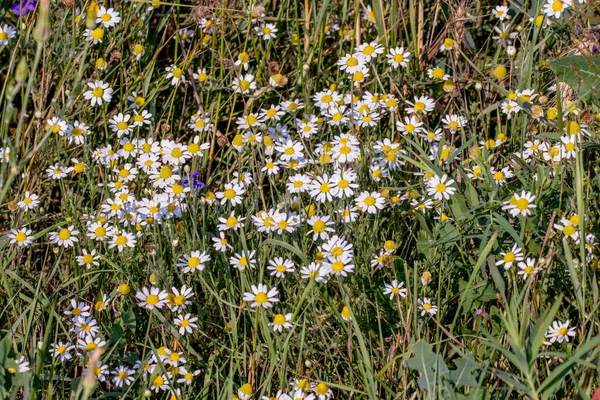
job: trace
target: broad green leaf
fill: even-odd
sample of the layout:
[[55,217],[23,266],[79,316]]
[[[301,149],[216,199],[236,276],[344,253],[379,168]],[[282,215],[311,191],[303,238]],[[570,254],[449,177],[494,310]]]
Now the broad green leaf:
[[594,56],[575,55],[561,58],[550,62],[550,68],[557,74],[559,81],[567,84],[577,92],[580,99],[590,99],[597,103],[600,95],[600,57]]
[[463,358],[452,360],[456,367],[456,369],[450,371],[450,376],[454,384],[455,388],[460,388],[462,386],[478,387],[478,382],[476,377],[476,373],[481,367],[474,359],[471,354],[466,354]]
[[418,382],[419,388],[433,394],[437,384],[443,378],[449,378],[450,371],[448,369],[442,357],[432,351],[431,345],[424,341],[421,340],[411,346],[411,352],[415,355],[406,361],[406,366],[410,369],[416,370],[420,372],[420,376]]

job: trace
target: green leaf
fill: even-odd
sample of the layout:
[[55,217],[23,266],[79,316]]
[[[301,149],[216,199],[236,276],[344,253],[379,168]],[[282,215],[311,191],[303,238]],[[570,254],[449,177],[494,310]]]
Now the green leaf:
[[116,343],[122,338],[124,334],[124,330],[120,323],[115,323],[112,327],[108,329],[108,336],[110,340],[112,343]]
[[577,363],[582,362],[585,355],[590,351],[600,344],[600,334],[579,347],[575,353],[565,359],[563,363],[556,367],[548,377],[542,383],[539,388],[539,390],[542,394],[542,398],[547,399],[552,398],[555,391],[559,388],[561,383],[563,383],[566,376]]
[[410,349],[414,356],[406,361],[406,367],[420,372],[420,376],[418,380],[418,385],[421,390],[426,390],[430,393],[433,393],[437,383],[443,377],[448,378],[450,377],[450,373],[442,357],[432,351],[431,345],[424,341],[421,340],[416,343]]
[[128,328],[135,332],[136,328],[136,316],[133,310],[133,309],[128,307],[123,313],[122,318],[124,325],[125,328]]
[[274,245],[282,247],[292,252],[298,256],[303,262],[305,265],[309,265],[308,259],[306,256],[298,247],[280,240],[274,239],[268,239],[263,242],[264,245]]
[[598,98],[600,95],[600,58],[596,56],[575,55],[561,58],[550,62],[550,66],[557,75],[560,81],[566,83],[578,93],[579,98],[584,99],[590,99],[598,104]]
[[474,373],[475,372],[480,369],[480,366],[474,359],[471,354],[465,354],[463,358],[452,360],[456,367],[456,369],[450,371],[450,377],[454,384],[455,388],[460,388],[462,386],[466,386],[477,387],[478,383],[477,379]]

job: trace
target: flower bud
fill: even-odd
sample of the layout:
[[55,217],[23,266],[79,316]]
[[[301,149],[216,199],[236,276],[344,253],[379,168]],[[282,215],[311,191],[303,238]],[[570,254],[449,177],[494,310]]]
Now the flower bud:
[[27,62],[25,58],[26,57],[22,57],[18,64],[16,68],[15,77],[16,82],[21,83],[25,82],[27,78],[28,74],[28,69]]

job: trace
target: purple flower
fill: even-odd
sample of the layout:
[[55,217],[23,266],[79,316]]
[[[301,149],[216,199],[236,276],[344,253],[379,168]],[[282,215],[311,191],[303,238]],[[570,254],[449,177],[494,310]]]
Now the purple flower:
[[14,4],[10,7],[10,9],[16,16],[25,15],[30,12],[34,11],[36,6],[37,0],[23,0],[19,2]]
[[201,181],[198,179],[200,175],[200,171],[197,171],[192,174],[188,176],[189,177],[182,180],[184,181],[179,182],[179,184],[189,186],[196,191],[206,189],[206,185]]

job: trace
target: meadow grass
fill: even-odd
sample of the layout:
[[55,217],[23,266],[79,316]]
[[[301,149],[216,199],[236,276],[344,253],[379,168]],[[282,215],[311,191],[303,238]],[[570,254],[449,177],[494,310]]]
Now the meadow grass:
[[0,329],[0,392],[4,398],[307,399],[597,399],[600,345],[597,231],[600,183],[597,165],[600,79],[598,2],[569,0],[491,2],[424,0],[283,0],[261,1],[25,0],[0,4]]

